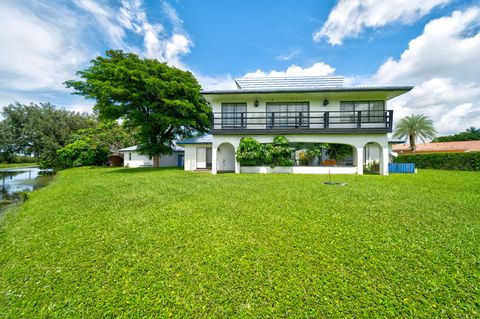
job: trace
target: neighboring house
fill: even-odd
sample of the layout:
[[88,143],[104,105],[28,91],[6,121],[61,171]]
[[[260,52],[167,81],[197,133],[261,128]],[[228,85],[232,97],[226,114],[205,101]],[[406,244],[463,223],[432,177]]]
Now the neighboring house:
[[393,110],[388,110],[387,101],[409,91],[414,87],[408,86],[353,87],[343,87],[343,77],[333,76],[331,77],[286,77],[244,78],[235,80],[238,89],[228,90],[202,91],[202,93],[211,106],[213,113],[211,135],[178,142],[185,147],[185,170],[210,169],[213,174],[224,171],[245,172],[265,172],[269,169],[254,167],[241,167],[236,159],[235,152],[242,137],[250,136],[262,143],[271,143],[275,136],[284,136],[292,143],[337,143],[350,145],[353,149],[353,157],[336,166],[296,166],[284,168],[284,172],[299,173],[340,173],[363,174],[363,166],[367,157],[364,153],[369,150],[368,161],[377,160],[380,164],[380,174],[388,175],[389,146],[387,133],[392,132]]
[[113,153],[108,156],[108,160],[109,166],[116,167],[120,167],[124,165],[124,154],[119,152],[114,152],[116,153]]
[[[149,167],[153,166],[153,158],[146,155],[143,155],[137,152],[137,146],[133,146],[125,148],[119,150],[120,153],[123,154],[123,160],[124,166],[133,167],[131,168],[142,167]],[[184,148],[177,146],[172,149],[172,155],[165,155],[160,157],[160,167],[176,167],[174,166],[183,167],[184,165]]]
[[421,153],[459,152],[476,152],[480,151],[480,141],[457,141],[453,142],[446,142],[434,143],[416,144],[416,149],[413,153],[410,149],[410,144],[397,145],[399,144],[393,145],[393,151],[400,154]]

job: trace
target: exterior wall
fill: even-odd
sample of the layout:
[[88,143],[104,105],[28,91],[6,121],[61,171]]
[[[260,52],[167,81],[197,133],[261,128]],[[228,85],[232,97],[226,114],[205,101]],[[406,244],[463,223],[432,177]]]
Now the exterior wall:
[[[222,103],[247,103],[247,127],[239,129],[237,136],[235,131],[222,134],[220,125],[214,127],[212,160],[213,164],[212,170],[214,174],[223,167],[225,158],[220,147],[224,143],[232,145],[235,150],[237,149],[241,138],[245,136],[250,136],[262,143],[271,143],[275,135],[284,135],[290,142],[317,143],[337,143],[351,145],[354,151],[353,159],[354,167],[349,167],[348,173],[363,174],[363,166],[365,162],[380,160],[380,174],[388,176],[388,163],[389,153],[387,131],[386,123],[361,123],[361,127],[357,128],[357,123],[341,123],[339,119],[335,121],[329,121],[329,128],[340,129],[338,133],[334,131],[323,133],[319,131],[325,128],[324,123],[325,119],[324,112],[329,112],[330,119],[340,116],[339,115],[341,101],[384,101],[384,111],[388,110],[387,101],[392,96],[380,91],[334,91],[330,92],[279,92],[259,93],[251,92],[243,94],[234,93],[205,95],[211,106],[214,113],[222,113]],[[295,128],[282,130],[282,134],[270,133],[266,127],[265,114],[268,102],[309,102],[310,120],[308,129],[316,130],[317,134],[306,131],[300,132],[305,134],[295,134]],[[235,159],[229,164],[229,168],[234,167],[236,173],[246,172],[251,169],[241,168],[239,163]],[[294,168],[290,171],[310,173],[314,171],[310,167],[308,172],[303,168]],[[367,133],[355,129],[377,129],[376,131],[371,130]],[[316,172],[320,173],[324,171],[320,167]],[[329,101],[328,105],[324,105],[325,98]],[[364,154],[369,155],[364,161]],[[250,128],[255,134],[249,133]],[[214,133],[218,128],[218,134]],[[344,132],[356,132],[354,133],[342,133]]]
[[217,171],[235,171],[235,161],[236,153],[234,146],[228,143],[224,143],[220,145],[219,146],[217,150]]
[[[124,154],[124,166],[128,167],[135,168],[143,166],[153,166],[153,158],[149,160],[148,156],[140,154],[136,152],[123,152]],[[178,166],[178,155],[184,152],[174,152],[170,155],[160,157],[160,167],[173,167]],[[131,154],[131,159],[130,161],[129,153]]]
[[[337,143],[351,145],[354,149],[354,170],[348,172],[353,173],[363,174],[363,166],[364,162],[363,157],[365,145],[371,142],[377,143],[375,146],[382,149],[382,158],[387,160],[382,160],[380,164],[380,173],[383,175],[388,175],[388,138],[386,133],[384,134],[319,134],[285,135],[290,142],[317,143]],[[241,139],[244,135],[213,135],[213,160],[212,173],[216,174],[218,167],[217,159],[218,155],[218,148],[224,143],[229,143],[237,150]],[[247,135],[254,138],[261,143],[271,143],[275,135]],[[240,173],[241,171],[239,163],[235,160],[235,172]]]
[[[387,100],[381,95],[351,94],[343,94],[343,96],[329,97],[317,94],[311,95],[303,93],[304,94],[283,94],[271,95],[267,97],[259,96],[256,99],[249,96],[236,95],[228,96],[227,95],[221,96],[221,100],[213,99],[208,99],[210,100],[213,112],[220,112],[222,111],[221,107],[222,103],[235,102],[242,102],[247,103],[247,112],[266,112],[266,102],[309,102],[310,111],[314,112],[335,111],[340,111],[340,101],[369,101],[380,100],[385,101],[385,109],[387,109]],[[323,102],[326,97],[330,103],[326,106],[323,105]],[[259,102],[257,107],[255,107],[254,103],[255,99]]]
[[364,146],[364,163],[367,164],[376,161],[380,161],[381,155],[381,150],[379,145],[374,143],[370,143]]
[[[213,113],[222,112],[222,103],[234,102],[247,104],[247,116],[249,119],[247,129],[258,129],[264,127],[265,119],[259,119],[256,121],[251,119],[257,116],[264,117],[266,110],[267,102],[309,102],[309,112],[336,112],[340,111],[340,101],[384,101],[385,110],[387,110],[387,102],[384,95],[379,93],[353,92],[349,93],[324,94],[294,93],[284,93],[261,95],[256,96],[250,95],[239,95],[206,96],[212,107]],[[355,123],[346,123],[344,124],[338,123],[336,124],[331,124],[329,128],[348,128],[352,129],[357,127]],[[362,128],[380,128],[385,127],[385,123],[363,123]],[[309,128],[323,128],[323,120],[320,119],[311,121]],[[329,104],[324,107],[323,101],[328,98]],[[321,116],[322,113],[313,113],[312,116]],[[258,106],[255,107],[255,101],[258,101]],[[261,111],[264,114],[254,114]],[[213,129],[221,129],[220,126]]]
[[[187,145],[182,145],[184,148],[185,153],[184,162],[184,169],[187,171],[193,171],[197,169],[197,148],[211,148],[211,144],[185,144]],[[207,164],[208,164],[212,163],[212,167],[213,165],[213,154],[207,151],[206,154],[206,160]]]
[[288,174],[290,173],[297,174],[357,174],[357,167],[349,167],[343,166],[339,167],[315,166],[303,166],[281,167],[277,167],[273,168],[267,167],[255,167],[241,167],[241,173],[281,173]]
[[178,165],[178,155],[180,155],[184,153],[182,152],[173,152],[172,155],[164,156],[160,158],[160,167],[177,167]]
[[185,153],[184,169],[188,171],[194,171],[196,168],[196,145],[183,145]]

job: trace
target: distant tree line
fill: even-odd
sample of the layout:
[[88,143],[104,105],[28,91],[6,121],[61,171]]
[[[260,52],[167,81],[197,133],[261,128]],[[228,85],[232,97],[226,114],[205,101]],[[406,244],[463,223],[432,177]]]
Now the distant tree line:
[[53,167],[58,166],[56,151],[69,143],[71,134],[82,128],[94,127],[94,119],[88,115],[59,109],[49,103],[31,104],[27,105],[18,103],[14,103],[3,108],[2,113],[3,120],[0,123],[0,161],[5,162],[11,162],[15,159],[15,155],[22,155],[33,156],[39,165],[45,167]]
[[432,140],[432,142],[442,142],[463,141],[469,141],[480,140],[480,130],[475,127],[471,127],[462,132],[453,135],[441,136],[438,137]]
[[125,146],[134,144],[135,140],[130,132],[115,122],[101,123],[94,115],[69,111],[58,108],[49,103],[27,104],[14,103],[4,107],[1,113],[3,118],[0,122],[0,163],[8,163],[25,161],[29,158],[43,168],[60,168],[87,165],[101,165],[107,163],[109,153]]

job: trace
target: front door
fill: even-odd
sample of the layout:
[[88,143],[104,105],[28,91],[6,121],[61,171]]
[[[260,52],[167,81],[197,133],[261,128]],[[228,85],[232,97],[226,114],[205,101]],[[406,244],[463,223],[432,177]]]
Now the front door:
[[178,154],[177,161],[177,166],[180,167],[184,167],[184,154]]
[[196,150],[196,168],[199,169],[206,169],[207,167],[207,148],[203,147],[197,147]]
[[207,168],[211,168],[212,166],[212,148],[210,147],[206,149],[206,162]]

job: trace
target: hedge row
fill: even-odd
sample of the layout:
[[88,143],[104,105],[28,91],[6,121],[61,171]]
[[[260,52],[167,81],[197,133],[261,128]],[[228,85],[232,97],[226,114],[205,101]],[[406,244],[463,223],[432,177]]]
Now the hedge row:
[[399,163],[415,163],[417,168],[429,168],[434,169],[455,170],[459,170],[480,171],[480,152],[468,152],[466,153],[441,153],[419,154],[403,154],[394,159],[394,162]]

